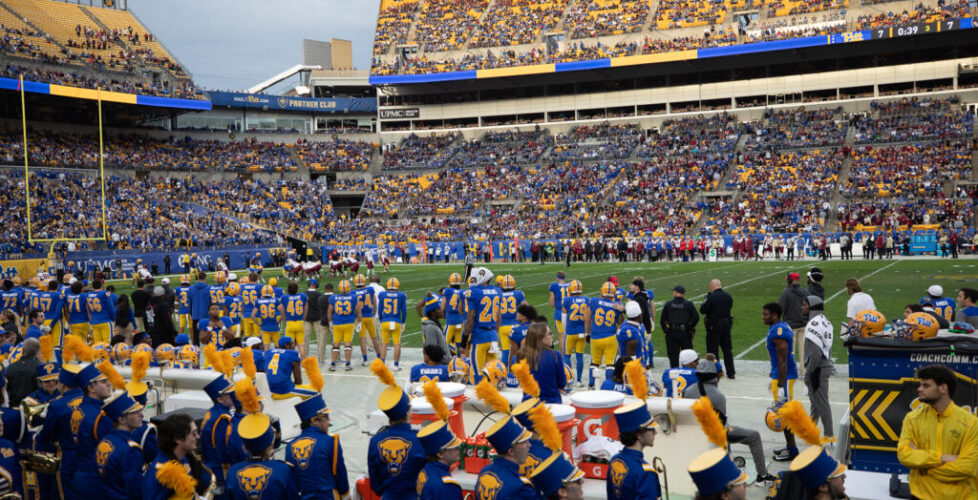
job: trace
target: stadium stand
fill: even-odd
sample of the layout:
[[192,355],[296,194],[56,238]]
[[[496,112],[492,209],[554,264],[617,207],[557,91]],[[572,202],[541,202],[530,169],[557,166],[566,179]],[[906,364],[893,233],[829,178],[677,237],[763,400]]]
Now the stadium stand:
[[499,132],[489,132],[477,139],[463,141],[459,146],[455,147],[448,164],[451,167],[470,167],[490,165],[530,164],[535,162],[553,145],[553,139],[546,130],[538,130],[522,132],[515,131]]
[[577,159],[623,159],[629,157],[641,138],[641,133],[635,125],[612,125],[605,123],[595,126],[582,125],[574,128],[566,134],[559,134],[554,138],[555,145],[551,154],[553,158],[558,160]]
[[374,144],[361,141],[350,141],[338,139],[330,142],[301,142],[296,145],[296,151],[303,163],[312,170],[317,171],[365,171],[369,165],[370,159],[374,149]]
[[383,170],[415,170],[436,169],[444,167],[448,162],[450,155],[448,147],[460,137],[456,132],[445,135],[433,135],[425,137],[421,137],[413,134],[402,140],[399,144],[388,147],[384,152]]
[[417,0],[407,1],[391,1],[385,0],[381,5],[374,42],[374,54],[379,55],[387,53],[392,46],[403,44],[406,40],[415,15],[421,2]]
[[476,28],[490,0],[427,0],[422,7],[417,23],[414,41],[423,43],[425,51],[431,51],[435,52],[460,49],[467,43],[469,36]]
[[590,38],[602,36],[627,34],[640,31],[646,23],[651,4],[651,0],[580,0],[572,5],[568,10],[565,20],[565,26],[570,33],[571,38]]
[[478,30],[469,43],[469,48],[494,47],[527,44],[536,41],[538,35],[542,32],[552,31],[560,20],[569,0],[496,0],[486,14]]

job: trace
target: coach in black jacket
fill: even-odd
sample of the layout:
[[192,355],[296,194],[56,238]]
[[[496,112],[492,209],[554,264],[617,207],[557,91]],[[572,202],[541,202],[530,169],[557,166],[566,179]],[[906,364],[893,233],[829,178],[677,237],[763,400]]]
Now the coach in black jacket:
[[684,286],[678,285],[673,288],[674,299],[664,304],[660,318],[660,325],[662,326],[666,341],[666,346],[671,368],[679,368],[679,352],[684,349],[693,349],[692,343],[695,327],[699,321],[699,315],[693,303],[684,298],[685,292]]
[[703,314],[706,331],[706,351],[715,355],[719,358],[720,353],[718,349],[722,351],[726,376],[730,379],[735,379],[734,357],[732,351],[731,329],[733,322],[731,311],[733,304],[733,300],[729,293],[722,289],[720,280],[714,279],[709,283],[710,291],[700,309],[700,313]]

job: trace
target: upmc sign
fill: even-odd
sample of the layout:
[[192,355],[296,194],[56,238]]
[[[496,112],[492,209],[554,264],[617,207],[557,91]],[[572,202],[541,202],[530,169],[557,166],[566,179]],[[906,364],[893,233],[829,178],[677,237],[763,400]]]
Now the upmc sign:
[[419,118],[420,114],[419,108],[405,108],[401,109],[381,109],[379,112],[379,117],[381,120],[390,119],[406,119]]

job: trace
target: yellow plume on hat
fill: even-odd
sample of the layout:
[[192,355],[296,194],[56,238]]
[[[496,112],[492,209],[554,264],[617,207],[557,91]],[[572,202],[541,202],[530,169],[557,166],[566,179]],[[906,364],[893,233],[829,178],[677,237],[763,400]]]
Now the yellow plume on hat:
[[232,377],[235,361],[232,355],[230,350],[221,350],[217,351],[217,355],[220,360],[220,371],[226,375],[229,379]]
[[115,368],[108,360],[104,360],[95,367],[109,380],[109,381],[115,389],[124,389],[126,384],[125,381]]
[[40,351],[44,362],[47,363],[51,362],[53,359],[53,339],[51,335],[43,335],[39,338],[40,346]]
[[205,362],[211,366],[213,370],[220,373],[224,373],[223,364],[223,358],[218,357],[218,352],[214,344],[206,344],[203,349],[203,353],[205,358]]
[[701,396],[696,402],[694,402],[691,408],[700,425],[704,433],[713,444],[720,448],[726,448],[727,444],[727,434],[726,430],[709,398],[705,396]]
[[132,354],[131,369],[132,367],[132,382],[141,382],[146,375],[150,363],[151,353],[144,351],[138,351]]
[[546,447],[554,451],[558,451],[562,449],[563,440],[555,420],[549,408],[545,404],[541,403],[529,410],[529,419],[533,424],[533,428],[540,436],[542,441]]
[[245,377],[235,383],[234,388],[235,393],[238,399],[241,403],[244,411],[250,414],[256,414],[260,412],[260,407],[257,390],[250,378]]
[[534,398],[538,398],[540,394],[540,389],[539,385],[532,374],[526,360],[522,360],[510,366],[512,372],[518,380],[520,385],[525,393]]
[[635,397],[646,402],[648,395],[648,384],[641,362],[636,359],[630,361],[625,364],[625,377],[626,377]]
[[156,477],[160,484],[173,491],[179,498],[189,498],[193,497],[197,482],[187,471],[184,465],[175,460],[171,460],[157,466]]
[[430,379],[423,384],[422,388],[427,400],[432,406],[436,415],[442,420],[449,420],[450,412],[444,400],[444,397],[435,379]]
[[498,390],[488,379],[488,377],[483,377],[475,389],[476,395],[496,411],[505,414],[509,414],[511,410],[508,401],[500,394]]
[[95,358],[95,351],[77,336],[73,335],[66,335],[64,338],[63,362],[67,363],[74,357],[83,362],[93,362]]
[[818,428],[800,402],[796,400],[792,400],[783,404],[778,410],[778,414],[786,423],[788,428],[796,435],[810,445],[815,446],[820,446],[833,441],[833,438],[823,438]]
[[317,392],[321,392],[325,385],[323,377],[319,367],[318,360],[315,356],[311,356],[302,360],[301,365],[309,379],[310,383]]
[[249,346],[241,349],[240,358],[242,368],[247,378],[254,379],[256,375],[257,370],[254,358],[254,352]]
[[380,380],[384,384],[388,386],[397,386],[397,383],[393,374],[387,366],[384,361],[377,357],[370,365],[370,369]]

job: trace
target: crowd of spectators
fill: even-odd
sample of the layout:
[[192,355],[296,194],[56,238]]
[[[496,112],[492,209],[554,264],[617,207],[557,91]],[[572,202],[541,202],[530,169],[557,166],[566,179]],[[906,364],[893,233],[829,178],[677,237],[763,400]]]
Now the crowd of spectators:
[[370,184],[362,177],[357,177],[353,178],[348,178],[338,179],[331,185],[331,189],[337,191],[365,191],[370,189]]
[[767,12],[769,17],[798,15],[824,11],[844,9],[849,6],[849,0],[766,0]]
[[300,158],[307,167],[316,171],[367,171],[374,148],[374,144],[362,141],[352,141],[337,139],[329,142],[310,142],[304,141],[296,144],[296,151]]
[[68,86],[104,90],[125,93],[191,99],[200,99],[204,97],[199,89],[189,80],[153,82],[146,81],[135,77],[120,79],[95,78],[81,73],[52,69],[48,70],[36,67],[32,68],[13,64],[7,64],[0,71],[0,76],[15,79],[22,75],[24,80]]
[[656,14],[656,25],[659,30],[715,25],[723,23],[727,13],[728,2],[712,0],[660,0]]
[[867,14],[857,17],[853,26],[853,30],[863,30],[892,27],[924,22],[930,22],[948,19],[971,17],[971,6],[967,0],[943,0],[936,6],[926,5],[922,3],[917,4],[911,11],[904,10],[900,12],[889,11],[872,14]]
[[767,111],[761,121],[752,121],[745,124],[746,134],[745,149],[752,150],[778,148],[822,147],[841,144],[847,132],[847,123],[840,107],[811,110],[801,108],[796,110],[774,111]]
[[856,116],[855,121],[857,143],[880,143],[940,139],[945,140],[973,135],[974,127],[974,116],[955,99],[920,99],[915,97],[880,103],[874,101],[871,105],[871,111],[867,117]]
[[769,26],[747,32],[742,43],[754,43],[817,36],[821,36],[842,33],[847,30],[846,24],[842,19],[837,22],[833,22],[817,24],[806,24],[792,25],[781,27],[776,22]]
[[489,165],[528,164],[535,163],[553,144],[553,137],[545,130],[537,130],[521,132],[516,131],[494,132],[489,132],[477,139],[464,140],[454,148],[448,163],[449,167],[473,167]]
[[437,52],[461,49],[467,42],[469,37],[476,28],[490,0],[445,0],[436,2],[429,1],[424,3],[415,30],[415,40],[423,43],[425,51]]
[[581,0],[572,4],[566,12],[564,24],[571,37],[575,39],[627,34],[641,31],[646,23],[652,2],[648,0]]
[[374,40],[374,55],[386,54],[390,47],[405,43],[420,2],[419,0],[396,3],[381,11],[378,17],[377,27]]
[[538,33],[552,31],[560,20],[569,0],[496,0],[483,18],[480,28],[471,38],[469,48],[494,47],[501,47],[531,43],[537,39]]
[[854,150],[854,157],[848,181],[847,191],[857,196],[918,198],[929,199],[943,195],[945,182],[970,178],[972,170],[972,151],[971,140],[915,143],[880,147],[871,145],[860,147]]
[[857,226],[871,226],[886,230],[897,229],[901,226],[938,224],[960,230],[970,225],[974,218],[974,196],[947,198],[941,196],[934,198],[922,198],[911,200],[897,197],[847,202],[842,202],[838,208],[839,229],[849,231],[856,230]]
[[412,134],[398,143],[384,146],[384,158],[382,168],[386,170],[415,170],[438,169],[444,167],[450,158],[450,146],[460,138],[460,133],[455,132],[443,135],[432,135],[423,137]]

